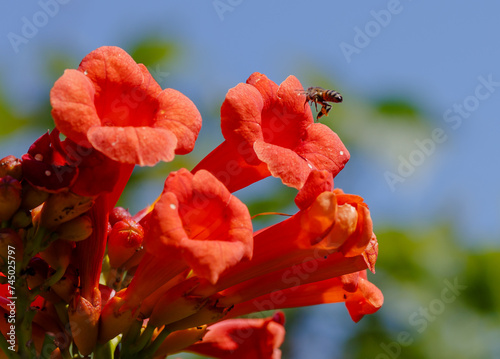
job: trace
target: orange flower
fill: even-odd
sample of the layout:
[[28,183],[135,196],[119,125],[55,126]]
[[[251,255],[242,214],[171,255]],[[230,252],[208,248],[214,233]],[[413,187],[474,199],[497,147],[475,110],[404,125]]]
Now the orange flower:
[[178,91],[171,89],[162,90],[149,73],[144,65],[138,64],[123,50],[117,47],[109,47],[105,46],[93,51],[84,58],[77,70],[66,70],[63,76],[57,80],[51,91],[52,114],[57,128],[65,135],[79,145],[88,148],[93,147],[110,158],[121,163],[145,165],[153,165],[159,161],[169,161],[173,159],[174,153],[183,154],[191,151],[201,126],[201,116],[192,102]]
[[270,175],[280,178],[285,185],[301,189],[312,170],[326,170],[334,176],[342,169],[349,159],[349,153],[339,138],[329,127],[319,123],[314,123],[310,107],[306,105],[305,96],[299,92],[303,87],[294,76],[290,76],[279,86],[260,73],[255,73],[250,76],[245,84],[241,83],[229,91],[221,108],[221,126],[225,141],[201,161],[193,170],[205,169],[211,172],[233,192]]
[[252,226],[248,210],[245,205],[229,193],[222,183],[207,171],[199,171],[194,175],[183,169],[169,175],[165,183],[163,193],[155,204],[152,212],[146,217],[144,245],[147,251],[140,264],[130,285],[122,296],[128,303],[128,307],[133,308],[162,285],[186,269],[191,268],[194,274],[214,284],[222,272],[251,257],[252,249]]
[[[192,286],[182,294],[182,298],[175,302],[176,308],[183,308],[187,312],[197,304],[204,307],[189,317],[174,323],[157,321],[156,324],[168,324],[168,328],[180,329],[218,321],[223,318],[214,314],[236,305],[234,314],[247,314],[251,312],[288,307],[285,301],[274,304],[274,297],[280,293],[285,293],[291,306],[303,306],[328,302],[332,300],[319,294],[314,298],[314,292],[308,292],[308,285],[317,286],[324,291],[330,290],[336,301],[346,301],[345,292],[355,292],[358,287],[359,272],[368,268],[373,271],[378,252],[378,246],[376,238],[372,231],[372,223],[366,205],[359,196],[345,195],[341,190],[325,191],[318,195],[311,186],[316,186],[324,180],[331,184],[331,176],[324,173],[312,173],[297,201],[302,205],[310,203],[308,207],[301,209],[298,213],[284,221],[254,233],[254,252],[251,260],[239,263],[222,273],[214,284],[200,277],[198,285]],[[258,299],[274,305],[260,308],[252,303]],[[171,301],[157,303],[156,308],[168,307]],[[378,308],[382,302],[381,297],[374,301],[373,308]],[[362,314],[369,309],[351,309]],[[342,285],[329,289],[333,286],[329,280]],[[366,299],[362,291],[358,301]],[[329,188],[324,183],[318,188]],[[312,203],[308,195],[314,198]],[[164,298],[169,298],[168,291]],[[212,321],[205,321],[212,316]]]

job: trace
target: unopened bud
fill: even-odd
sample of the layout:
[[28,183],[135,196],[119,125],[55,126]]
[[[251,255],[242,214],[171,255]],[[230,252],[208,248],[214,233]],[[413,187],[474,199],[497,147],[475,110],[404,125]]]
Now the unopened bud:
[[33,257],[30,261],[26,270],[27,278],[27,283],[30,288],[34,288],[41,285],[45,282],[49,275],[49,267],[47,263],[42,259],[38,257]]
[[72,241],[74,242],[83,240],[87,238],[91,235],[93,230],[91,218],[88,215],[84,215],[79,217],[75,218],[60,225],[56,230],[59,238],[68,241]]
[[23,253],[23,244],[21,239],[18,233],[12,229],[8,228],[0,229],[0,266],[2,266],[10,261],[9,259],[14,258],[18,262],[22,261]]
[[176,331],[170,334],[163,342],[159,348],[155,355],[164,356],[176,353],[182,350],[195,343],[200,342],[206,333],[208,332],[207,325],[199,326],[187,329]]
[[87,197],[79,196],[70,192],[63,192],[50,195],[43,205],[41,212],[40,225],[46,228],[53,228],[71,220],[79,216],[89,210],[93,204],[93,198]]
[[97,343],[97,339],[99,323],[99,319],[101,310],[101,297],[98,289],[94,287],[94,293],[92,294],[92,298],[87,299],[77,293],[70,302],[68,310],[68,315],[70,322],[75,324],[79,331],[73,332],[73,339],[81,354],[88,356],[92,353]]
[[102,343],[107,342],[116,336],[121,333],[126,334],[136,319],[135,317],[139,311],[133,311],[132,309],[120,310],[125,302],[119,295],[115,295],[108,301],[101,312],[99,334],[98,341]]
[[23,182],[22,202],[21,207],[27,210],[30,210],[38,206],[44,202],[49,197],[49,193],[43,190],[37,189],[32,186],[27,182]]
[[111,267],[116,268],[120,267],[139,250],[142,245],[142,242],[144,238],[144,231],[141,225],[130,219],[116,222],[108,236],[108,254]]
[[14,156],[10,155],[5,157],[0,160],[0,177],[10,176],[20,181],[22,178],[22,170],[21,161],[17,158]]
[[31,220],[31,216],[29,212],[22,209],[20,209],[13,215],[11,223],[12,223],[12,227],[17,228],[25,228],[29,226],[32,222]]
[[70,301],[78,287],[79,279],[78,273],[76,269],[70,264],[67,268],[65,273],[63,277],[56,283],[51,286],[51,290],[61,298],[61,299],[67,303]]
[[122,207],[116,207],[115,206],[109,215],[109,221],[112,227],[116,222],[117,222],[129,219],[132,217],[128,210]]
[[49,247],[39,253],[39,256],[49,264],[53,269],[57,269],[62,268],[66,269],[70,263],[71,255],[74,245],[72,242],[68,242],[61,239],[52,242]]
[[7,176],[0,178],[0,221],[6,221],[10,219],[18,209],[21,203],[21,193],[22,187],[19,181],[11,176],[7,175]]

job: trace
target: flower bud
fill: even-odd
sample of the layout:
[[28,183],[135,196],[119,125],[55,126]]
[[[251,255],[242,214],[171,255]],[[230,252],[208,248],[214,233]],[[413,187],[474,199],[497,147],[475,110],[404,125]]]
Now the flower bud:
[[108,254],[111,267],[116,268],[120,267],[140,249],[144,236],[144,231],[141,225],[131,219],[127,219],[115,223],[108,237]]
[[[199,285],[199,279],[195,277],[191,277],[177,285],[163,294],[156,303],[152,311],[148,324],[157,327],[179,321],[189,317],[199,311],[206,304],[206,299],[199,296],[192,296],[188,294]],[[148,301],[147,297],[144,301]]]
[[23,190],[22,201],[21,205],[23,209],[30,210],[38,206],[44,202],[49,197],[49,193],[45,191],[36,188],[30,185],[28,182],[24,181],[23,184]]
[[59,236],[59,238],[64,240],[69,241],[75,242],[83,240],[87,238],[91,235],[93,230],[91,218],[87,215],[83,215],[66,222],[57,227],[56,232]]
[[70,192],[63,192],[50,195],[43,205],[41,210],[40,225],[46,228],[53,228],[65,222],[67,222],[79,216],[89,210],[94,203],[93,198],[79,196]]
[[20,181],[22,177],[22,170],[21,161],[17,158],[14,156],[10,155],[5,157],[0,160],[0,177],[10,176]]
[[67,268],[65,273],[63,277],[56,283],[51,286],[51,290],[61,298],[64,302],[69,303],[74,294],[78,287],[79,280],[78,271],[70,264]]
[[17,232],[12,229],[8,228],[0,229],[0,267],[2,267],[6,264],[13,258],[17,262],[21,262],[23,255],[23,244],[21,239]]
[[103,308],[101,313],[98,342],[104,343],[121,333],[126,334],[134,322],[139,311],[134,311],[131,309],[123,310],[119,309],[124,305],[124,300],[118,295],[116,295],[110,299]]
[[21,191],[22,187],[19,181],[11,176],[7,175],[7,176],[0,178],[0,221],[6,221],[10,219],[18,209],[21,203]]
[[206,333],[208,332],[207,325],[203,325],[183,330],[176,331],[168,335],[161,345],[156,353],[154,354],[160,357],[176,353],[180,351],[197,342],[200,342]]
[[42,259],[38,257],[32,257],[28,265],[26,273],[27,273],[27,283],[30,288],[34,288],[41,285],[45,282],[49,275],[49,267],[47,263]]
[[[225,316],[226,316],[230,308],[220,307],[217,306],[217,299],[212,300],[196,312],[196,313],[192,315],[170,324],[165,325],[165,330],[173,331],[185,329],[203,325],[204,324],[211,324],[221,320]],[[153,317],[153,313],[151,319]]]
[[109,217],[109,221],[112,227],[113,226],[114,226],[116,222],[122,221],[128,219],[132,217],[128,210],[122,207],[116,207],[110,212]]
[[54,269],[64,268],[64,270],[68,267],[71,258],[71,254],[74,244],[70,242],[60,239],[58,239],[50,244],[48,248],[39,253],[39,256],[44,260]]
[[29,226],[32,222],[31,221],[31,216],[29,212],[22,209],[20,209],[13,215],[11,223],[12,223],[12,227],[17,228],[25,228]]
[[73,333],[73,339],[79,350],[82,355],[87,356],[91,354],[97,342],[99,319],[101,311],[101,298],[99,290],[95,288],[90,301],[77,293],[76,294],[71,301],[68,310],[68,314],[70,322],[75,324],[80,330]]

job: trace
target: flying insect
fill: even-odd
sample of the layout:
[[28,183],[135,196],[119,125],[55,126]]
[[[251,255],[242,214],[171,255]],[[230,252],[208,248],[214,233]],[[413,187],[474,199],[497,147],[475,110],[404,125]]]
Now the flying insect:
[[317,105],[319,104],[322,106],[320,110],[317,115],[317,121],[323,116],[327,116],[332,107],[328,102],[339,103],[343,101],[343,99],[340,93],[334,90],[330,90],[319,87],[310,87],[306,90],[300,92],[306,95],[306,102],[314,103],[317,111]]

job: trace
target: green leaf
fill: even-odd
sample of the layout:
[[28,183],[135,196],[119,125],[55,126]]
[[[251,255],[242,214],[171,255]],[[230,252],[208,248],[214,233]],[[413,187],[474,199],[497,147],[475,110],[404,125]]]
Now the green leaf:
[[130,49],[130,54],[136,62],[144,64],[147,67],[168,61],[171,61],[177,51],[177,47],[174,42],[168,41],[158,37],[151,37],[142,40]]
[[29,122],[26,118],[19,116],[15,114],[9,103],[7,99],[5,99],[3,91],[0,90],[0,136],[5,136],[10,134],[24,127]]

